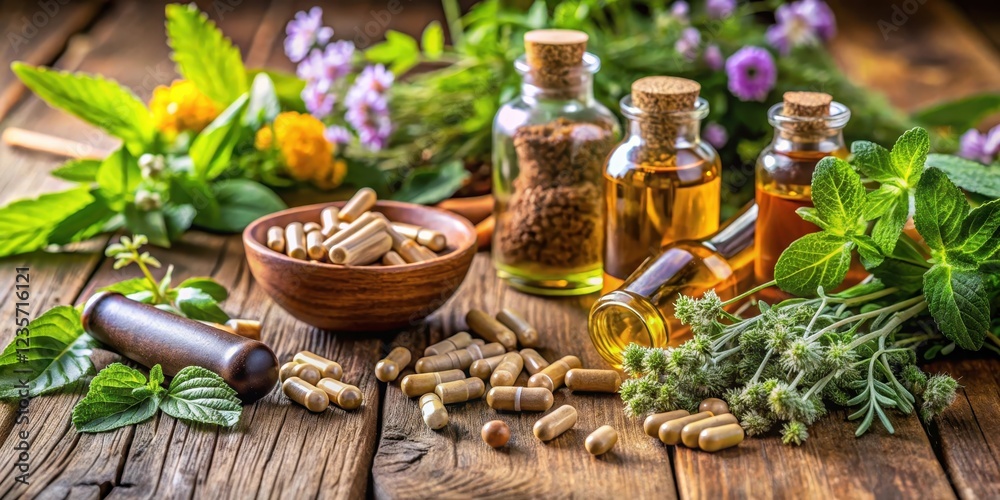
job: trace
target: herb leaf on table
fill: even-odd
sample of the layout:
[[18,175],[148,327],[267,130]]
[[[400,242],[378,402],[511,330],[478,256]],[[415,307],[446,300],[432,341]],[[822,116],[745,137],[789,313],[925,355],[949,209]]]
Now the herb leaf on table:
[[125,426],[143,422],[155,414],[165,391],[160,385],[163,381],[162,369],[157,365],[150,370],[149,380],[139,371],[120,363],[113,363],[94,376],[87,394],[73,409],[72,420],[78,431],[92,433],[108,431]]
[[235,425],[239,420],[243,408],[236,392],[218,375],[202,367],[190,366],[179,371],[171,382],[167,393],[160,404],[160,409],[171,416],[182,420],[213,424],[228,427]]
[[30,333],[26,346],[15,340],[5,348],[0,357],[0,399],[12,399],[21,397],[21,381],[26,380],[28,396],[36,396],[62,388],[94,372],[94,367],[89,356],[98,342],[83,331],[80,319],[80,311],[70,306],[58,306],[44,313],[26,326]]

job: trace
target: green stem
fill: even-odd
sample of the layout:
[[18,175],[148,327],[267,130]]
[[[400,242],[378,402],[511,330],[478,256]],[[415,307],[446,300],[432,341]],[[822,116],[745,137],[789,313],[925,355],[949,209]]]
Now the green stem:
[[842,304],[849,307],[858,304],[864,303],[893,294],[899,290],[895,287],[889,287],[876,292],[843,300]]
[[446,22],[452,41],[453,47],[460,48],[464,43],[464,35],[461,24],[460,9],[456,0],[442,0],[442,6],[445,14]]
[[818,391],[822,391],[826,384],[831,380],[832,380],[835,374],[831,373],[821,379],[808,390],[803,396],[804,399],[809,399],[813,393]]
[[153,276],[149,269],[142,261],[137,251],[133,250],[134,259],[147,280],[149,280],[156,304],[161,304],[165,302],[159,290],[159,284]]
[[[885,326],[875,331],[858,338],[851,342],[848,349],[853,349],[867,342],[872,339],[887,335],[893,331],[896,327],[920,313],[928,306],[920,295],[921,300],[905,310],[896,313],[892,319],[887,322]],[[912,300],[905,302],[911,302]],[[903,304],[901,303],[896,306]]]
[[877,317],[886,312],[894,312],[899,311],[916,304],[923,303],[924,307],[926,306],[922,295],[898,303],[875,310],[845,318],[830,325],[820,330],[815,334],[810,336],[808,340],[814,340],[819,338],[824,334],[846,325],[863,320]]
[[761,375],[771,356],[773,352],[773,349],[769,349],[766,354],[760,366],[757,371],[752,378],[747,384],[748,386],[756,383]]
[[722,303],[723,306],[726,306],[743,299],[760,291],[775,285],[776,281],[773,280],[763,284],[756,287],[737,296]]

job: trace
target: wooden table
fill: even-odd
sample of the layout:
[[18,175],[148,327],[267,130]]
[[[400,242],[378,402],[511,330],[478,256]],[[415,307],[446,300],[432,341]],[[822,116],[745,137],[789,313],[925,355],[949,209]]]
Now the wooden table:
[[[277,391],[245,410],[241,422],[232,430],[185,424],[163,415],[145,423],[102,434],[78,434],[70,423],[70,410],[86,391],[82,388],[31,400],[29,425],[13,424],[13,404],[0,405],[1,464],[0,495],[7,497],[306,497],[578,497],[583,498],[852,497],[1000,497],[1000,360],[934,362],[927,369],[952,373],[964,386],[953,406],[926,427],[914,416],[894,415],[898,434],[891,436],[878,426],[858,440],[844,411],[837,411],[815,424],[804,447],[783,446],[777,437],[748,439],[740,447],[715,454],[665,447],[642,433],[639,421],[625,417],[617,396],[582,396],[559,390],[555,404],[571,403],[581,410],[576,429],[545,445],[530,435],[536,415],[496,414],[480,402],[450,407],[451,425],[437,433],[424,427],[415,403],[402,395],[397,384],[380,384],[373,375],[374,363],[398,344],[420,351],[426,345],[465,327],[464,314],[471,306],[494,311],[506,305],[521,310],[545,335],[543,354],[550,358],[571,353],[580,355],[586,367],[602,364],[586,338],[586,312],[593,299],[537,299],[511,290],[496,279],[487,254],[480,254],[456,297],[426,322],[400,334],[366,338],[319,331],[299,323],[270,301],[248,273],[239,237],[190,232],[174,248],[151,250],[161,261],[176,265],[175,276],[211,275],[233,291],[223,307],[233,316],[261,319],[267,327],[263,337],[283,362],[304,348],[342,362],[347,380],[364,390],[366,404],[356,412],[334,409],[314,415],[289,402]],[[105,74],[133,88],[143,98],[175,77],[164,40],[162,11],[137,2],[106,5],[73,1],[58,8],[26,43],[0,47],[0,129],[17,126],[75,139],[102,151],[114,144],[106,137],[23,92],[5,66],[16,59]],[[842,32],[833,50],[853,77],[886,90],[895,103],[908,107],[927,102],[945,87],[960,93],[1000,87],[1000,61],[995,47],[950,5],[927,1],[892,43],[880,43],[875,20],[891,15],[890,2],[876,8],[858,0],[837,0]],[[110,237],[102,236],[64,253],[39,253],[0,260],[0,283],[13,283],[14,267],[30,267],[34,316],[55,305],[81,303],[101,286],[131,276],[114,270],[102,252]],[[311,2],[223,2],[200,2],[254,65],[286,66],[280,47],[285,20]],[[46,174],[60,162],[52,157],[0,147],[0,203],[63,187],[64,183]],[[587,432],[608,422],[622,434],[614,453],[594,459],[582,449]],[[441,14],[436,4],[404,3],[406,14],[392,18],[392,27],[413,32]],[[22,429],[31,434],[31,473],[29,486],[14,483],[15,438]],[[489,450],[478,437],[483,422],[498,418],[510,424],[513,436],[506,450]],[[19,34],[24,20],[40,11],[37,3],[0,2],[0,26]],[[355,2],[330,17],[339,33],[351,33],[359,19],[368,20],[370,6]],[[13,323],[12,286],[0,286],[0,325]],[[894,84],[903,76],[897,65],[872,64],[878,60],[900,62],[908,72],[905,86]],[[103,350],[95,355],[99,367],[120,358]],[[5,345],[14,333],[7,326],[0,335]]]

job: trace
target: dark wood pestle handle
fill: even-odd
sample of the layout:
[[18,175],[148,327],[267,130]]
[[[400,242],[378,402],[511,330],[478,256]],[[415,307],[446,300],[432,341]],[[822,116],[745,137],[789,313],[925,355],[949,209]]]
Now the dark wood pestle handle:
[[147,367],[160,364],[165,374],[171,377],[186,366],[199,366],[219,374],[238,394],[244,404],[252,403],[270,393],[278,379],[278,361],[272,350],[263,343],[235,335],[127,298],[119,293],[102,292],[95,295],[87,302],[82,315],[83,328],[93,337],[116,350],[121,354]]

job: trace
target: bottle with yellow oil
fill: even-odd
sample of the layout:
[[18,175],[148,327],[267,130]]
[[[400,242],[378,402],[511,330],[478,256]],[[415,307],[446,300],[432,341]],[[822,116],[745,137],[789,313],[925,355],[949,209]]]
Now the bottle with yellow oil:
[[664,245],[680,240],[696,240],[714,233],[720,224],[721,164],[717,152],[700,138],[700,123],[709,113],[708,101],[699,97],[700,83],[682,78],[655,76],[640,79],[632,84],[632,93],[621,100],[621,111],[629,121],[628,135],[609,155],[604,171],[605,222],[603,292],[614,290],[648,257],[658,254]]

